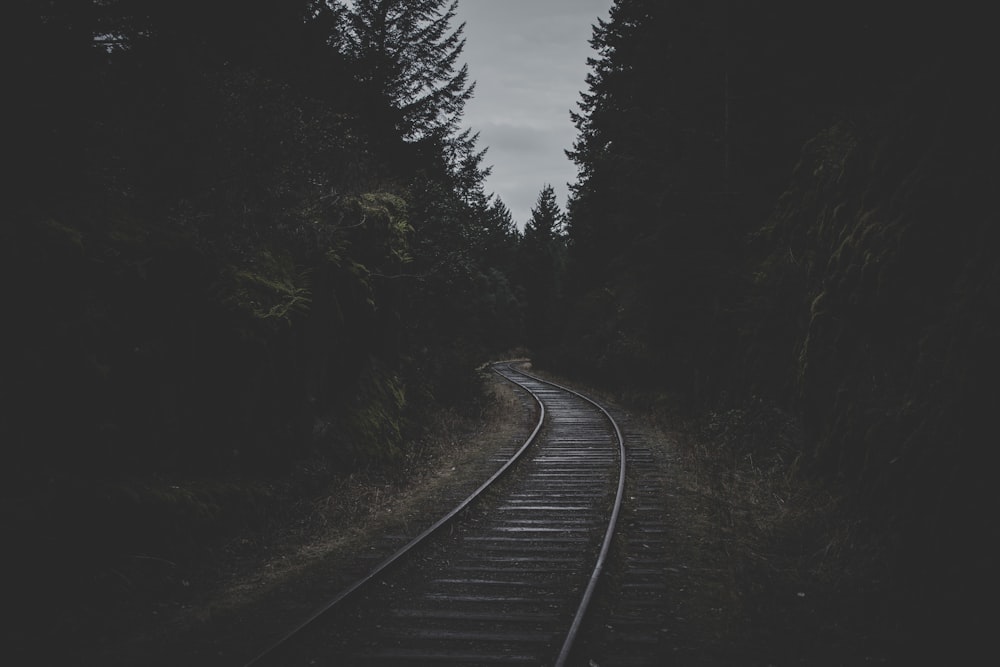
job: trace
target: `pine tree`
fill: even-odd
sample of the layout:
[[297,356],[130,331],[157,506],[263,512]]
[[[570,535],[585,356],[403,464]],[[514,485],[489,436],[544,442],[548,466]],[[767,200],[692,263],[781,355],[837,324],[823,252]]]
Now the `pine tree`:
[[[727,106],[725,2],[615,0],[609,19],[596,25],[591,43],[596,52],[578,113],[572,116],[580,135],[569,155],[578,165],[578,182],[572,186],[569,227],[571,288],[578,321],[567,325],[598,348],[585,354],[607,359],[609,350],[626,353],[639,371],[648,371],[666,356],[682,365],[690,355],[683,354],[720,328],[715,320],[720,296],[726,294],[725,280],[734,263],[731,249],[739,235],[728,228],[725,215]],[[668,376],[695,375],[695,370],[671,368]],[[594,336],[595,323],[602,333]]]
[[503,201],[497,197],[493,197],[483,217],[483,231],[484,244],[488,251],[502,251],[505,256],[509,249],[515,248],[520,239],[520,233],[513,219],[512,213]]
[[608,20],[597,23],[591,43],[597,55],[587,61],[592,69],[579,105],[580,112],[571,114],[579,134],[569,156],[578,166],[578,181],[571,187],[570,226],[576,276],[587,290],[597,287],[608,277],[607,266],[618,254],[640,254],[623,258],[625,265],[660,260],[647,255],[654,247],[679,247],[670,236],[686,234],[696,226],[689,218],[704,210],[703,199],[710,193],[724,191],[725,159],[725,24],[720,3],[662,3],[649,0],[616,0]]
[[540,192],[535,205],[531,211],[531,217],[525,227],[525,238],[536,238],[547,245],[563,238],[565,217],[557,202],[554,189],[550,184],[546,184]]
[[561,281],[565,255],[564,215],[557,202],[555,192],[551,185],[545,184],[531,212],[531,218],[526,224],[521,244],[521,280],[525,294],[526,326],[529,343],[536,346],[544,346],[552,343],[556,336],[556,311],[561,291]]
[[392,129],[403,139],[411,141],[435,136],[446,137],[453,133],[474,87],[468,83],[468,66],[457,64],[465,43],[463,37],[464,23],[452,30],[451,24],[456,14],[458,0],[357,0],[347,11],[347,51],[354,62],[360,79],[373,92],[365,111],[373,116],[372,120],[384,129]]

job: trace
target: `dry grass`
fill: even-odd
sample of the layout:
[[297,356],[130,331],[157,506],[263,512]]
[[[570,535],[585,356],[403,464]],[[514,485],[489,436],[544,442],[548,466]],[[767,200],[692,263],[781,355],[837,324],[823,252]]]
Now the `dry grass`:
[[[660,486],[671,538],[666,568],[671,574],[668,615],[675,620],[670,637],[677,665],[843,665],[886,663],[893,649],[880,634],[879,580],[884,571],[884,556],[869,535],[863,535],[859,519],[850,512],[851,500],[839,487],[811,478],[804,466],[806,443],[794,419],[771,405],[756,401],[737,408],[688,416],[675,409],[669,398],[612,394],[588,387],[584,391],[608,404],[629,406],[631,428],[641,432],[659,460]],[[546,374],[555,380],[574,387],[581,384]]]
[[[365,552],[379,536],[388,534],[415,535],[450,508],[449,499],[466,495],[484,480],[480,462],[502,447],[508,439],[520,437],[521,423],[511,417],[523,412],[514,389],[507,383],[487,377],[486,398],[476,415],[462,415],[453,410],[442,410],[434,415],[432,425],[423,439],[411,447],[405,465],[392,473],[358,472],[337,480],[311,501],[308,511],[297,521],[281,526],[267,538],[272,554],[261,567],[249,568],[254,590],[262,590],[262,584],[282,581],[314,563],[317,558],[348,561],[358,553]],[[237,583],[236,604],[245,604],[248,586]]]
[[731,646],[732,653],[778,664],[840,665],[885,661],[889,648],[876,639],[878,623],[867,604],[875,588],[874,573],[879,569],[879,553],[858,539],[858,520],[850,518],[847,499],[839,489],[810,478],[801,468],[802,437],[793,420],[773,407],[758,403],[739,409],[710,413],[686,425],[675,449],[681,471],[676,483],[709,511],[701,522],[702,542],[717,545],[709,557],[725,569],[717,578],[725,593],[718,601],[716,633]]
[[[486,378],[487,398],[476,415],[444,410],[437,413],[425,439],[413,445],[405,466],[391,474],[357,473],[336,480],[300,507],[286,512],[287,520],[273,523],[265,534],[250,534],[233,541],[202,581],[192,580],[192,600],[159,607],[156,628],[128,639],[116,638],[100,659],[101,664],[124,664],[141,654],[146,664],[206,664],[207,657],[243,655],[257,647],[268,634],[292,626],[437,519],[485,480],[483,463],[513,440],[521,441],[530,430],[530,420],[514,389],[505,381],[490,373]],[[157,662],[148,662],[151,655],[157,656]]]

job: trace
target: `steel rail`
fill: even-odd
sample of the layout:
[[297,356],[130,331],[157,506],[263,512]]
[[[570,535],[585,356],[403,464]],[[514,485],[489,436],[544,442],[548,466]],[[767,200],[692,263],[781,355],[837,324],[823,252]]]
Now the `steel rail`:
[[[259,653],[248,662],[244,663],[244,667],[251,667],[259,663],[336,606],[351,597],[432,535],[448,524],[459,514],[467,508],[510,469],[523,455],[534,441],[543,426],[546,413],[544,404],[535,392],[499,372],[496,368],[497,364],[493,364],[490,369],[504,379],[520,387],[529,393],[539,406],[539,418],[532,432],[518,450],[488,479],[463,501],[436,522],[379,564],[366,575],[349,586],[318,608],[309,616]],[[507,368],[514,373],[523,372],[512,369],[508,363]],[[548,381],[538,379],[544,383]]]
[[620,471],[615,501],[598,558],[576,612],[575,616],[554,667],[565,667],[572,651],[581,626],[594,594],[612,543],[624,495],[626,476],[626,460],[625,441],[618,424],[606,409],[594,400],[579,392],[554,382],[536,376],[523,370],[515,370],[508,365],[509,370],[522,374],[535,380],[558,388],[574,395],[593,405],[605,415],[613,427],[619,446]]

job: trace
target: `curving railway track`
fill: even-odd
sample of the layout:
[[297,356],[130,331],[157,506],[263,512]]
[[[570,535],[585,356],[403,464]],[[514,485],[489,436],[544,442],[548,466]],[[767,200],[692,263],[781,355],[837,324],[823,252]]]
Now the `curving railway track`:
[[613,540],[625,488],[627,455],[621,429],[605,408],[573,390],[545,381],[509,364],[494,365],[494,371],[528,391],[537,402],[539,417],[536,427],[522,447],[486,483],[444,517],[259,654],[248,665],[569,665]]

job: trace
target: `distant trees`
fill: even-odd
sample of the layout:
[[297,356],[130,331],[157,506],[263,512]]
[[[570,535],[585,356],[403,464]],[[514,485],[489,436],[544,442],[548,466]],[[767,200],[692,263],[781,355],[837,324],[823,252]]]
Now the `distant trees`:
[[530,218],[526,224],[521,245],[521,278],[525,293],[526,336],[529,343],[535,346],[550,345],[556,341],[561,307],[561,285],[565,259],[564,215],[557,202],[554,188],[547,183],[540,192]]

